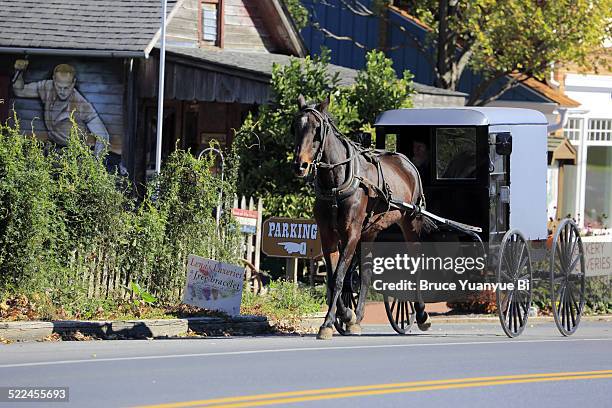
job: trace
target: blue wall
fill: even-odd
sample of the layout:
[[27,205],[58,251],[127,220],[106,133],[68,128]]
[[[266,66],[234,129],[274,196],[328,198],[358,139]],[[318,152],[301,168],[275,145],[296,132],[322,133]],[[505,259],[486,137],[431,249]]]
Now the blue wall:
[[[341,8],[339,0],[331,0],[328,2],[339,6],[335,7],[326,6],[315,0],[302,0],[303,5],[315,16],[320,25],[337,35],[348,36],[363,44],[369,49],[377,48],[378,42],[379,21],[375,18],[362,17]],[[364,68],[366,50],[357,46],[350,41],[342,41],[327,37],[322,32],[315,28],[308,26],[301,31],[306,44],[312,55],[319,54],[323,45],[331,50],[331,60],[333,64],[357,69]],[[366,4],[370,0],[364,0]]]
[[[433,68],[419,50],[413,46],[407,35],[401,31],[399,27],[403,27],[409,33],[423,40],[426,35],[426,31],[418,25],[395,12],[389,10],[389,21],[386,40],[389,50],[387,54],[393,61],[396,72],[401,75],[404,70],[409,70],[414,76],[414,81],[428,85],[434,85]],[[325,0],[333,6],[327,6],[316,0],[302,0],[302,4],[315,16],[320,25],[337,35],[350,37],[363,44],[369,49],[377,48],[379,41],[379,19],[375,17],[368,17],[358,16],[348,10],[344,9],[339,0]],[[350,41],[343,41],[327,37],[318,29],[309,26],[301,30],[304,40],[312,55],[319,54],[323,45],[331,50],[331,60],[333,64],[359,69],[364,67],[366,50],[357,46]],[[550,101],[527,87],[521,85],[505,93],[500,99],[507,100],[542,102]],[[470,93],[481,80],[481,76],[470,71],[466,70],[462,76],[459,86],[459,91]],[[490,92],[502,86],[506,79],[501,79]],[[368,6],[372,0],[360,0]]]

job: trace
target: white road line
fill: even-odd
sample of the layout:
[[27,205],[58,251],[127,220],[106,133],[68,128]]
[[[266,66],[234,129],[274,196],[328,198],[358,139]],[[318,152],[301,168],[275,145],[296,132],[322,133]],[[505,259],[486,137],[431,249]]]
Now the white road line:
[[9,368],[39,366],[75,364],[123,361],[167,359],[178,358],[210,357],[219,356],[277,353],[290,352],[317,351],[326,351],[387,348],[413,348],[424,347],[455,346],[497,344],[512,344],[566,342],[612,341],[612,338],[586,338],[582,339],[552,339],[530,340],[511,340],[467,342],[428,343],[408,344],[370,345],[340,346],[288,348],[218,352],[163,355],[104,358],[97,358],[53,361],[9,364],[1,364],[0,368]]

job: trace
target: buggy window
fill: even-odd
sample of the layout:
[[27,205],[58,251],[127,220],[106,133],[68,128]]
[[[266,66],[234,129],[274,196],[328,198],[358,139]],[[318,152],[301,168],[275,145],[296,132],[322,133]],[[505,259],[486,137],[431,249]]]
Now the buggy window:
[[391,152],[396,152],[397,150],[397,135],[395,134],[386,134],[385,141],[385,150]]
[[439,179],[476,179],[476,128],[440,128],[436,130],[436,177]]

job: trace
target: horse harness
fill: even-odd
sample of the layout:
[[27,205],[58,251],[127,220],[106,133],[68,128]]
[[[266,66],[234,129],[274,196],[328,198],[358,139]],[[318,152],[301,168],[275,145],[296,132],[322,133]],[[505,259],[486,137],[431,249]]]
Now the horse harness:
[[[367,196],[378,198],[376,205],[383,202],[387,209],[378,215],[381,217],[392,208],[402,209],[393,203],[392,191],[385,178],[380,158],[386,155],[397,155],[405,158],[403,155],[378,149],[365,148],[358,146],[352,141],[344,137],[339,138],[347,151],[347,158],[337,163],[326,163],[321,161],[327,136],[332,133],[342,136],[340,132],[327,115],[313,108],[308,107],[300,111],[312,113],[320,122],[320,142],[312,164],[314,171],[313,181],[316,199],[331,202],[332,216],[332,228],[337,231],[337,215],[339,203],[350,197],[361,187],[375,194]],[[344,182],[337,187],[327,188],[321,185],[317,172],[318,169],[330,170],[342,165],[347,165],[347,175]],[[360,174],[359,161],[360,156],[376,167],[379,182],[375,183]],[[407,162],[413,167],[418,178],[420,194],[417,204],[424,206],[425,202],[420,174],[412,162],[406,158]],[[371,213],[367,215],[364,230],[375,223],[378,219],[370,223],[369,222],[374,212],[373,208]],[[416,205],[411,215],[416,216],[420,210],[420,206]]]

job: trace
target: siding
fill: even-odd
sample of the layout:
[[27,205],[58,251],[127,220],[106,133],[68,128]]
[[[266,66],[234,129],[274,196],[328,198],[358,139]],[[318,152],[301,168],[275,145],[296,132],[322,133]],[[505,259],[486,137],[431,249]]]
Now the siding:
[[199,0],[185,0],[168,25],[167,30],[167,37],[166,37],[168,45],[181,46],[191,46],[193,47],[198,45],[198,4]]
[[224,48],[234,50],[257,51],[274,51],[274,47],[265,27],[256,1],[242,0],[224,0],[224,16],[225,22]]
[[[367,49],[360,48],[350,41],[342,41],[327,37],[319,30],[308,25],[301,32],[307,47],[312,54],[320,54],[322,46],[331,49],[331,64],[357,69],[362,69],[365,65],[365,55],[368,49],[375,49],[378,45],[379,22],[376,18],[359,16],[340,7],[340,2],[336,0],[328,0],[335,7],[329,7],[316,0],[302,0],[303,5],[315,13],[321,26],[336,34],[349,37],[364,45]],[[368,4],[368,0],[363,1]]]
[[[224,14],[224,49],[263,52],[271,52],[275,50],[273,43],[265,27],[257,1],[249,0],[223,0]],[[198,28],[199,24],[199,17],[198,4],[200,0],[185,0],[181,7],[168,25],[167,38],[169,45],[176,46],[210,48],[218,48],[200,40]]]

